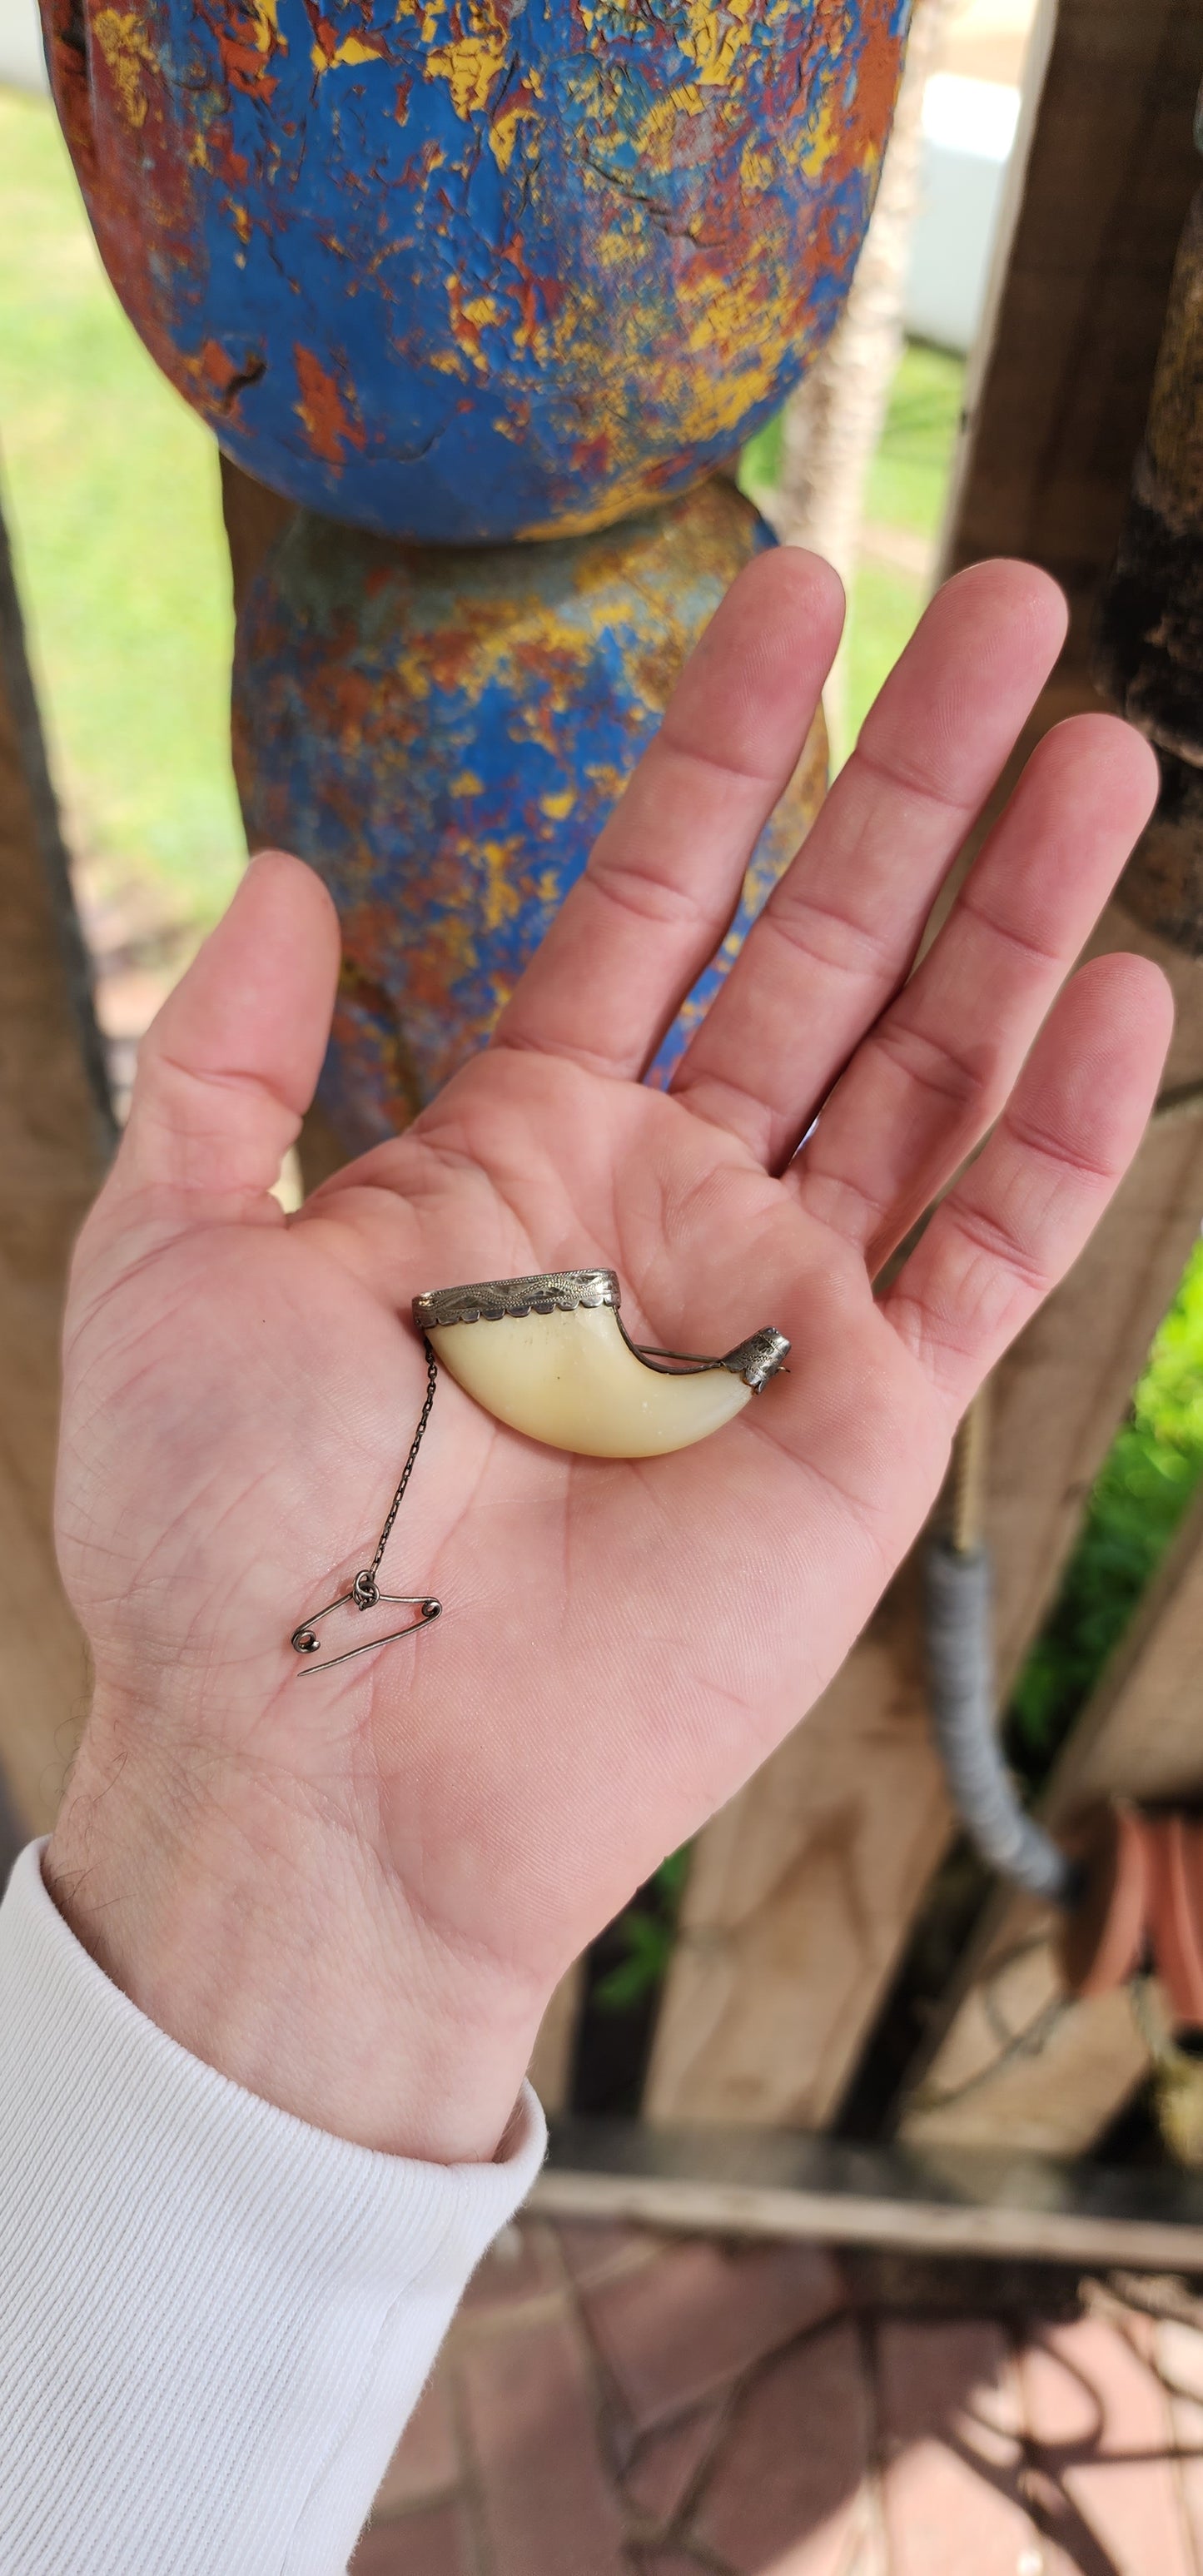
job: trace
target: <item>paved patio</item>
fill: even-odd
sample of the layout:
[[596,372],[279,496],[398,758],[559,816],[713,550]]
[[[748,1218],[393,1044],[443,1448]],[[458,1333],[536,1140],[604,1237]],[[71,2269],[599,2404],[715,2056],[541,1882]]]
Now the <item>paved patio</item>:
[[393,2461],[352,2567],[356,2576],[746,2576],[1203,2576],[1203,2329],[1184,2316],[1155,2320],[1111,2287],[1036,2271],[923,2267],[807,2246],[662,2239],[643,2231],[526,2221],[508,2230],[477,2275],[430,2385]]

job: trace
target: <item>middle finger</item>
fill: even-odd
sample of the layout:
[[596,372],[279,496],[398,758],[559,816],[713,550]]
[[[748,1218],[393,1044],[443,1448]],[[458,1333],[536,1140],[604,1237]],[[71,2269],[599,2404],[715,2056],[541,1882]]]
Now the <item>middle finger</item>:
[[939,591],[867,717],[856,749],[836,782],[802,849],[767,901],[735,965],[678,1067],[671,1088],[696,1114],[739,1135],[773,1171],[786,1165],[810,1117],[861,1039],[907,976],[936,892],[999,773],[1060,649],[1066,623],[1063,596],[1049,578],[1029,565],[1002,561],[973,566]]

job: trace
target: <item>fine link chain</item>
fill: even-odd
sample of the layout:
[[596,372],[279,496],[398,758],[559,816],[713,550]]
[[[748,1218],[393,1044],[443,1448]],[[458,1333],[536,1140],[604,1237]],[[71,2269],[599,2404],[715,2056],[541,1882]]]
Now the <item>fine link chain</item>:
[[376,1580],[388,1541],[409,1482],[430,1417],[436,1392],[437,1376],[437,1361],[428,1337],[422,1335],[427,1361],[427,1392],[408,1454],[379,1537],[370,1566],[355,1577],[354,1593],[360,1607],[372,1606],[378,1596]]

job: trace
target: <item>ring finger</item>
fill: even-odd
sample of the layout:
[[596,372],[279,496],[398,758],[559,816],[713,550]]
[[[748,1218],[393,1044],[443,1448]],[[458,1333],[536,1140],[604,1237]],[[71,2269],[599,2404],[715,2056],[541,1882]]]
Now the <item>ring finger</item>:
[[793,1167],[791,1180],[808,1212],[863,1250],[871,1271],[879,1266],[998,1117],[1058,991],[1097,918],[1156,797],[1156,763],[1143,739],[1115,718],[1086,715],[1056,728],[1041,742],[925,960],[858,1049]]

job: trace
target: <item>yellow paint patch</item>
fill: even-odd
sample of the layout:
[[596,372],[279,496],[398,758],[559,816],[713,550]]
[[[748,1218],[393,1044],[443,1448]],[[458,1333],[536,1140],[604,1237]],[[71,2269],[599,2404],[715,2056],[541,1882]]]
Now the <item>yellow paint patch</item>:
[[[446,279],[446,286],[450,329],[457,343],[480,373],[485,372],[488,366],[481,345],[481,324],[473,316],[463,295],[460,278],[453,274]],[[485,298],[469,299],[474,304],[492,301]]]
[[770,152],[748,145],[742,154],[740,167],[741,189],[744,196],[760,193],[772,187],[777,179],[778,171],[776,160]]
[[418,650],[408,649],[399,656],[396,667],[399,682],[405,696],[421,702],[431,695],[431,681],[429,672],[422,654]]
[[808,178],[815,180],[821,177],[828,163],[840,147],[842,139],[841,128],[829,100],[824,104],[815,124],[813,133],[800,157],[799,166]]
[[519,122],[535,119],[536,110],[529,105],[519,104],[511,107],[504,107],[491,123],[489,135],[490,147],[498,167],[504,172],[511,164]]
[[244,244],[250,240],[252,228],[251,220],[248,210],[243,206],[231,204],[231,213],[234,227],[239,238]]
[[343,39],[333,55],[328,57],[317,45],[311,48],[311,62],[315,71],[320,75],[337,67],[354,66],[382,60],[381,46],[366,43],[355,35]]
[[520,910],[522,900],[518,887],[512,880],[513,864],[522,847],[520,837],[515,835],[503,840],[484,841],[479,846],[478,855],[485,862],[486,876],[483,903],[483,920],[487,931],[497,930]]
[[125,121],[136,130],[145,122],[148,106],[141,78],[141,65],[154,65],[156,58],[144,35],[137,10],[122,13],[112,7],[97,12],[93,22],[93,32],[110,71]]
[[483,781],[474,773],[466,769],[450,782],[449,793],[459,796],[469,796],[483,793]]
[[711,6],[711,0],[687,0],[689,29],[680,39],[681,50],[697,67],[703,86],[725,86],[731,78],[747,40],[750,0],[727,0],[724,7]]
[[254,27],[254,42],[258,51],[265,55],[275,48],[287,52],[287,44],[278,37],[278,0],[249,0],[250,12]]
[[[680,299],[683,310],[695,308],[689,328],[688,347],[695,355],[710,350],[729,352],[736,363],[747,358],[756,316],[746,281],[737,276],[720,279],[710,274],[691,293],[683,286]],[[774,347],[773,360],[775,368],[777,355]]]
[[540,810],[550,819],[557,821],[564,819],[573,811],[576,801],[576,790],[570,787],[563,790],[547,794],[540,799]]
[[696,116],[704,112],[707,102],[698,83],[679,84],[654,103],[645,118],[642,131],[645,146],[669,134],[681,114]]
[[636,255],[645,241],[649,230],[648,216],[645,208],[632,203],[621,224],[602,230],[595,238],[592,246],[594,260],[598,269],[622,270],[630,267]]
[[495,82],[504,65],[507,52],[507,40],[504,30],[494,26],[486,32],[467,35],[431,50],[427,65],[427,76],[447,79],[455,112],[464,120],[486,108]]

